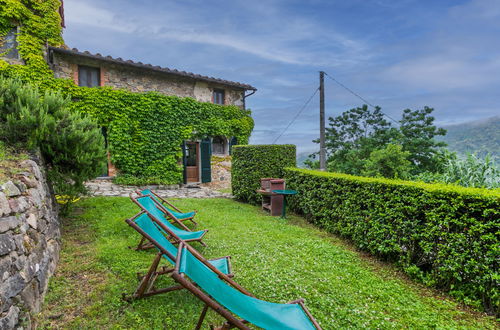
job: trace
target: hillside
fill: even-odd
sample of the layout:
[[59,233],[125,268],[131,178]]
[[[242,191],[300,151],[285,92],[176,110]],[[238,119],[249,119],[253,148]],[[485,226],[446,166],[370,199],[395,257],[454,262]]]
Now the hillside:
[[458,154],[475,153],[482,157],[489,153],[490,153],[497,162],[500,160],[500,115],[483,120],[454,125],[444,126],[447,131],[447,135],[439,139],[448,144],[449,149],[458,153]]

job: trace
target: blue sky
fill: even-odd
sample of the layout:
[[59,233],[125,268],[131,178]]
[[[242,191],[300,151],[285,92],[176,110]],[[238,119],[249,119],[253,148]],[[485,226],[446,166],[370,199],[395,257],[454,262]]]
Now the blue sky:
[[[329,0],[212,1],[190,0],[177,1],[87,0],[65,0],[66,28],[64,38],[69,46],[89,51],[251,84],[259,89],[257,93],[247,99],[247,107],[252,109],[256,125],[250,143],[271,143],[318,86],[318,71],[323,70],[358,93],[392,117],[399,118],[403,108],[435,107],[436,122],[443,125],[500,115],[500,0],[447,1],[415,0]],[[299,152],[313,151],[318,147],[310,141],[318,137],[318,96],[308,106],[277,143],[297,143]],[[363,102],[326,78],[326,116],[334,116],[359,105]]]

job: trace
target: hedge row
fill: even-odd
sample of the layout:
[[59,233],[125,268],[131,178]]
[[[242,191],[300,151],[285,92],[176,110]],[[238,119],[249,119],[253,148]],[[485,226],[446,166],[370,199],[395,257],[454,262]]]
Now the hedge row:
[[240,200],[255,204],[260,203],[261,197],[255,191],[260,188],[260,179],[269,177],[280,178],[284,176],[284,167],[296,166],[296,149],[295,145],[248,145],[244,146],[240,145],[232,148],[232,191],[234,196]]
[[455,186],[361,177],[292,168],[286,168],[287,186],[298,191],[298,195],[290,200],[292,209],[305,215],[310,222],[328,231],[351,239],[358,247],[384,259],[396,262],[411,276],[429,285],[446,291],[465,303],[478,307],[483,307],[485,311],[498,315],[500,308],[500,264],[500,190],[475,189]]

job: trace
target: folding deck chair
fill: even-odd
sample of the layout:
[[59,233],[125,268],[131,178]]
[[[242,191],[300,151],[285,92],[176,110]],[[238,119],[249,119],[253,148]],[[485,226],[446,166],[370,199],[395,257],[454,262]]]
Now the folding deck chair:
[[142,196],[147,195],[151,196],[159,205],[160,207],[169,218],[176,222],[180,224],[185,221],[190,220],[195,226],[198,223],[193,219],[197,212],[198,211],[193,211],[184,213],[179,209],[165,199],[160,196],[156,193],[148,189],[140,191],[136,191],[136,193]]
[[[170,237],[176,245],[180,241],[188,242],[197,241],[204,246],[207,246],[202,240],[208,230],[202,230],[193,232],[186,227],[187,230],[180,229],[170,223],[163,212],[158,206],[158,205],[151,196],[147,195],[141,196],[136,198],[130,195],[131,200],[139,206],[142,210],[148,214],[155,223],[157,223],[164,233]],[[143,236],[136,249],[137,250],[149,249],[154,246],[147,243]]]
[[[177,290],[185,288],[181,285],[175,285],[167,288],[157,289],[154,285],[157,278],[162,275],[169,274],[175,270],[172,267],[168,268],[164,266],[158,271],[159,263],[163,257],[170,265],[174,267],[178,249],[166,238],[158,227],[151,219],[146,212],[143,211],[124,221],[133,228],[149,241],[154,242],[159,251],[155,257],[148,271],[145,275],[138,273],[139,285],[133,294],[129,296],[123,295],[124,300],[132,300]],[[232,277],[230,260],[229,256],[206,261],[220,272],[228,277]]]

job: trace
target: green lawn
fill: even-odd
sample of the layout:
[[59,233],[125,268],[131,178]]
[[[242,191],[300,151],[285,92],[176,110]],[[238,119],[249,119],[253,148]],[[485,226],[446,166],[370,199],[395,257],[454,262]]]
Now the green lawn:
[[[285,302],[302,297],[324,329],[349,328],[491,328],[499,327],[494,319],[465,309],[452,300],[408,280],[392,266],[379,262],[353,249],[345,242],[310,226],[300,217],[293,216],[288,220],[269,217],[257,207],[225,199],[185,199],[175,201],[183,210],[198,209],[199,228],[208,228],[206,249],[197,243],[192,244],[208,258],[232,254],[232,263],[236,281],[260,298],[274,302]],[[100,197],[80,201],[72,216],[63,221],[63,245],[60,262],[56,274],[51,280],[43,311],[35,320],[41,328],[61,327],[68,328],[193,329],[203,305],[187,291],[178,291],[128,303],[121,300],[122,292],[132,293],[137,283],[136,272],[145,271],[154,257],[154,250],[137,252],[126,247],[138,242],[139,235],[123,221],[139,210],[128,198]],[[221,318],[211,310],[204,325],[223,322]],[[166,277],[165,284],[173,281]]]

